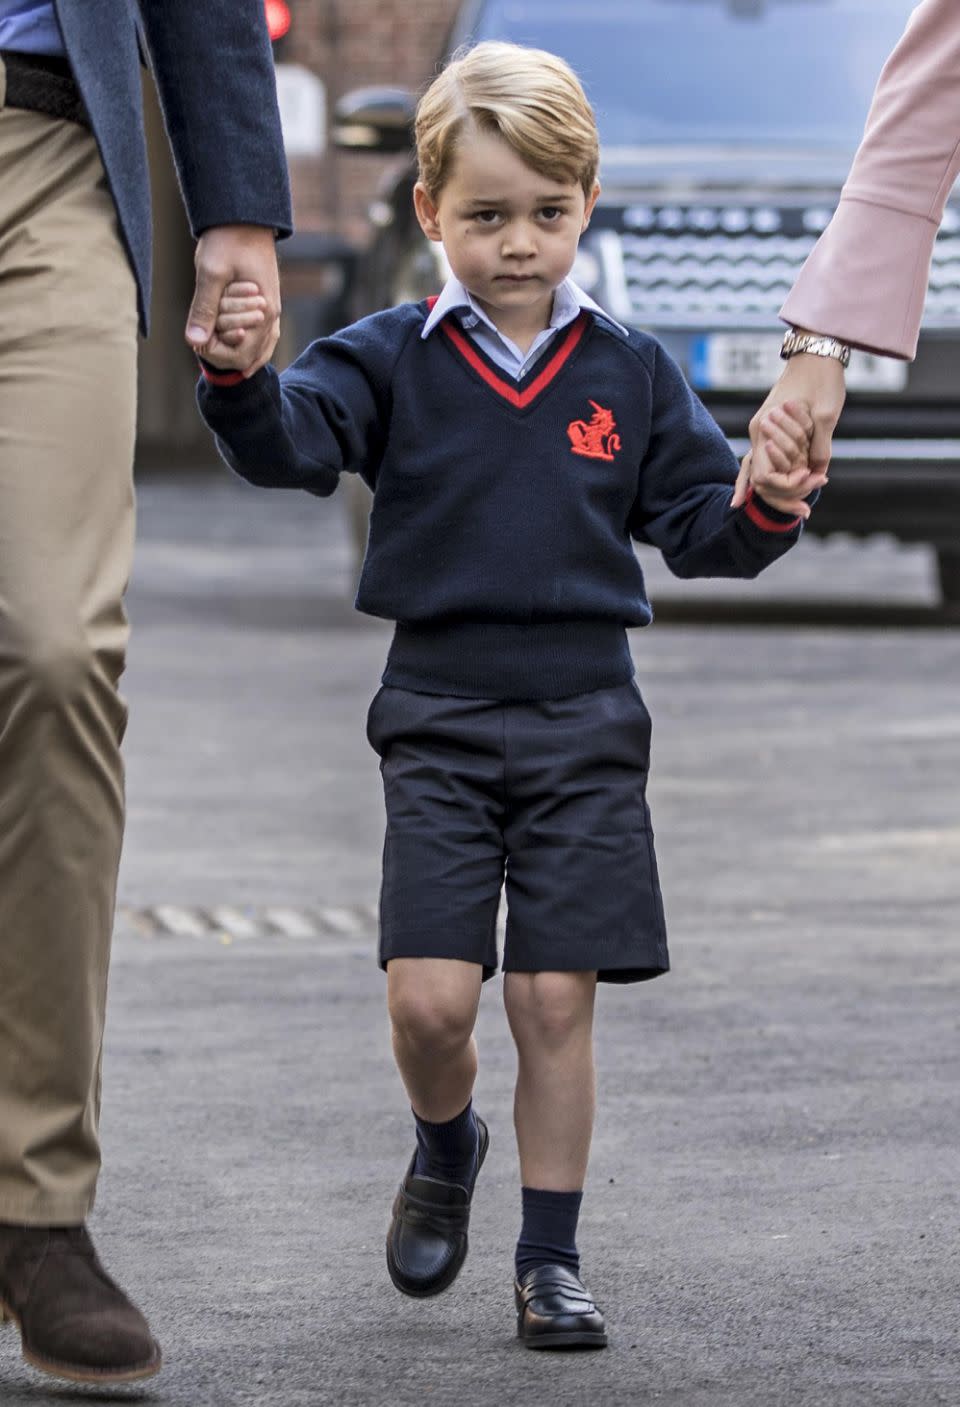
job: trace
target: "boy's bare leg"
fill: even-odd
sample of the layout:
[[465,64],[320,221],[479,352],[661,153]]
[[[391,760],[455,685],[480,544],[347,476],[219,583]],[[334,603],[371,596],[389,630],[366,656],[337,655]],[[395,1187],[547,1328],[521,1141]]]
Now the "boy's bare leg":
[[390,960],[387,968],[388,1002],[395,1059],[415,1114],[432,1123],[443,1123],[459,1116],[471,1099],[477,1071],[477,1049],[473,1036],[482,982],[482,967],[455,959],[403,958]]
[[595,1075],[593,1049],[593,1017],[596,987],[596,973],[509,973],[504,978],[504,1003],[518,1054],[518,1074],[515,1097],[515,1121],[523,1186],[560,1192],[581,1190],[584,1184],[593,1130],[595,1103]]
[[505,1006],[518,1053],[518,1075],[515,1098],[515,1121],[522,1175],[522,1225],[517,1245],[515,1294],[519,1338],[529,1348],[603,1348],[607,1342],[605,1319],[580,1278],[580,1260],[575,1238],[592,1136],[595,1106],[593,1023],[596,987],[596,973],[510,973],[505,976]]
[[482,967],[459,960],[403,958],[388,962],[388,1001],[396,1061],[414,1111],[417,1141],[416,1153],[395,1200],[387,1240],[387,1266],[394,1285],[404,1293],[420,1298],[440,1293],[452,1284],[466,1259],[473,1187],[487,1148],[486,1127],[473,1113],[472,1092],[477,1070],[477,1051],[473,1035],[482,981]]

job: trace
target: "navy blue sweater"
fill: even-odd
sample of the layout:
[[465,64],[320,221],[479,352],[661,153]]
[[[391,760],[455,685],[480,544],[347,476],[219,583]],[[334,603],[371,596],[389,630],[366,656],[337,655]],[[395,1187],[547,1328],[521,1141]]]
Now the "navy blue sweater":
[[374,493],[368,547],[355,603],[361,611],[398,622],[383,682],[426,692],[505,699],[562,697],[627,681],[634,673],[624,627],[649,624],[651,613],[632,540],[654,544],[677,576],[753,577],[795,543],[802,525],[754,499],[736,512],[728,508],[738,465],[723,435],[656,339],[634,331],[627,337],[587,312],[564,331],[520,382],[510,381],[450,317],[423,341],[427,303],[388,309],[312,345],[280,377],[271,366],[245,381],[207,369],[198,390],[200,408],[228,464],[251,483],[332,494],[342,472],[358,472]]

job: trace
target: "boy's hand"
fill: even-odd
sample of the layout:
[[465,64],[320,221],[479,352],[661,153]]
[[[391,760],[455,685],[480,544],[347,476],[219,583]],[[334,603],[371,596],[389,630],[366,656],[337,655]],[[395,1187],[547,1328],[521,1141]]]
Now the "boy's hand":
[[810,506],[803,500],[827,482],[826,471],[812,471],[809,466],[808,454],[814,431],[814,422],[808,404],[800,401],[792,401],[772,410],[765,418],[757,449],[746,456],[743,464],[754,492],[770,506],[782,512],[806,519],[810,516]]
[[[248,333],[261,330],[266,316],[267,301],[256,284],[251,282],[234,282],[227,285],[220,299],[213,334],[201,351],[202,356],[213,365],[232,368],[235,363],[235,350],[243,345]],[[267,358],[272,354],[279,338],[279,320],[266,338]]]
[[[185,331],[186,340],[191,349],[203,356],[209,343],[214,342],[214,354],[226,370],[237,371],[247,379],[269,360],[269,340],[281,308],[275,232],[271,228],[241,223],[207,227],[198,238],[195,252],[196,282]],[[228,284],[239,281],[253,282],[266,299],[266,317],[260,329],[249,331],[242,345],[233,349],[224,341],[215,342],[214,324],[221,297]]]

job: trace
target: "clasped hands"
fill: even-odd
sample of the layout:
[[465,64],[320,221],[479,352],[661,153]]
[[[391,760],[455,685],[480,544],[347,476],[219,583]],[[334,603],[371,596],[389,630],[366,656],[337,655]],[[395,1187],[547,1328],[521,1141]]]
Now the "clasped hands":
[[[750,423],[750,437],[754,457],[772,424],[771,416],[777,410],[799,402],[813,417],[813,430],[807,456],[809,478],[804,479],[797,466],[792,477],[780,480],[779,488],[792,490],[786,511],[809,516],[801,510],[802,499],[825,483],[833,449],[833,436],[844,405],[846,394],[844,370],[839,362],[831,358],[804,353],[793,356],[786,363],[779,379]],[[745,501],[754,463],[748,457],[740,471],[732,505],[736,507]],[[753,488],[765,498],[768,494],[755,483]]]
[[746,501],[750,489],[769,506],[779,511],[806,520],[811,510],[807,498],[827,482],[827,469],[810,465],[810,451],[814,435],[814,421],[809,403],[799,400],[789,400],[770,409],[751,428],[753,446],[742,461],[731,507],[738,507]]
[[[279,337],[280,293],[274,231],[252,224],[212,227],[202,234],[195,249],[196,287],[184,332],[188,345],[204,359],[224,369],[238,371],[247,379],[269,362]],[[242,320],[232,322],[224,313],[232,290],[243,290],[245,312]]]

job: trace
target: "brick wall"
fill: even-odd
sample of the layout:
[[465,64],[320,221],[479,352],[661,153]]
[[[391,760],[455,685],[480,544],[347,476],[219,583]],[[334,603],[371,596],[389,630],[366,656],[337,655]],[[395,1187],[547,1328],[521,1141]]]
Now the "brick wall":
[[[326,85],[329,110],[340,95],[354,87],[381,84],[419,89],[430,77],[459,0],[290,0],[294,23],[280,55],[285,62],[301,63],[316,72]],[[320,160],[295,159],[291,164],[296,222],[299,229],[330,229],[361,242],[366,236],[365,210],[389,163],[381,157],[330,151]]]

